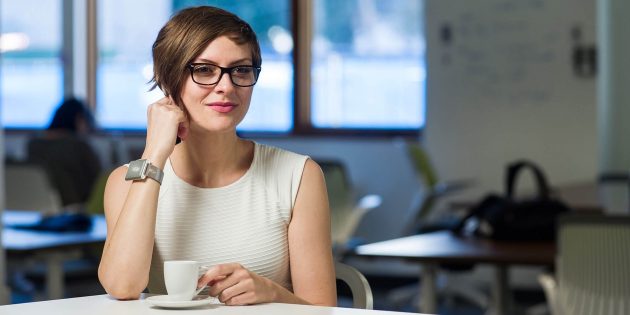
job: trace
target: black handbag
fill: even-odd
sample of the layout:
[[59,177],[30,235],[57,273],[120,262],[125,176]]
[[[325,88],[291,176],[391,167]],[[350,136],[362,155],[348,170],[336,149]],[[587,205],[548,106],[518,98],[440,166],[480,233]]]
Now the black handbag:
[[[505,179],[506,191],[505,195],[490,194],[483,198],[479,203],[472,207],[468,215],[463,218],[455,229],[456,234],[471,234],[498,240],[545,241],[554,240],[556,232],[556,222],[559,215],[571,209],[561,201],[552,197],[543,171],[536,165],[529,161],[521,160],[507,165],[507,175]],[[537,188],[537,195],[530,199],[516,200],[515,195],[517,175],[527,168],[533,172]]]

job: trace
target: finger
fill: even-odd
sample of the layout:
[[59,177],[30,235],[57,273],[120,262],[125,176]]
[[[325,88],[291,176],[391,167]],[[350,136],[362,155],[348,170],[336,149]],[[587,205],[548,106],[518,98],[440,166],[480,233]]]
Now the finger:
[[253,292],[246,292],[232,297],[222,302],[229,306],[238,306],[242,305],[255,304],[256,302],[255,297],[255,293]]
[[209,283],[208,281],[208,286],[212,286],[216,284],[218,282],[226,278],[225,276],[219,276],[217,279],[213,280],[212,279]]
[[171,104],[171,101],[169,97],[164,97],[155,102],[157,104],[161,104],[166,105]]
[[223,279],[211,281],[208,285],[210,286],[208,293],[213,296],[217,296],[219,295],[225,290],[229,288],[238,284],[242,279],[233,274]]
[[242,268],[241,264],[233,263],[228,263],[226,264],[222,264],[216,265],[211,268],[199,279],[198,283],[198,287],[208,284],[210,281],[219,279],[221,277],[226,277],[230,275],[238,268]]
[[[253,293],[252,289],[248,281],[242,281],[230,286],[217,295],[217,297],[222,303],[226,303],[226,302],[231,300],[238,296],[251,292]],[[241,302],[248,302],[241,298],[240,298]]]

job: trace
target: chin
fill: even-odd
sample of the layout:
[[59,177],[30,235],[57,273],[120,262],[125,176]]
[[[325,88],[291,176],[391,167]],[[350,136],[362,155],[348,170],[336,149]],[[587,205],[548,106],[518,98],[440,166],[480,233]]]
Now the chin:
[[219,133],[235,132],[237,124],[233,123],[229,123],[224,124],[215,124],[204,126],[202,126],[203,129],[210,132]]
[[236,131],[236,127],[243,119],[243,117],[207,117],[206,119],[198,120],[196,124],[196,129],[202,132],[225,133],[230,132],[234,133]]

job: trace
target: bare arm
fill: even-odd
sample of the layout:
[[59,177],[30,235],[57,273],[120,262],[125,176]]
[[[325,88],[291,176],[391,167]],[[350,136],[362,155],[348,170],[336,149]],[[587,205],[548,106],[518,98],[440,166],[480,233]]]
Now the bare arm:
[[[150,265],[154,243],[155,224],[159,185],[154,179],[130,182],[123,180],[127,171],[127,167],[121,166],[112,172],[107,181],[104,197],[104,204],[107,227],[107,236],[98,272],[99,279],[105,290],[112,296],[118,299],[137,299],[148,283]],[[149,159],[151,163],[163,169],[167,158],[173,150],[179,124],[185,121],[185,116],[179,108],[171,103],[168,99],[164,98],[149,107],[148,114],[149,127],[147,133],[147,144],[142,158]]]
[[159,187],[158,183],[150,179],[140,182],[125,182],[124,177],[128,167],[121,166],[112,172],[108,180],[104,197],[104,202],[107,225],[107,237],[99,269],[99,279],[107,292],[112,296],[118,299],[137,299],[148,283],[148,277],[154,241],[155,220]]
[[[336,306],[336,287],[334,265],[332,256],[330,224],[330,213],[324,177],[320,167],[313,161],[309,159],[306,163],[288,231],[291,274],[295,296],[311,304],[317,305]],[[281,297],[278,301],[285,301],[289,297]]]

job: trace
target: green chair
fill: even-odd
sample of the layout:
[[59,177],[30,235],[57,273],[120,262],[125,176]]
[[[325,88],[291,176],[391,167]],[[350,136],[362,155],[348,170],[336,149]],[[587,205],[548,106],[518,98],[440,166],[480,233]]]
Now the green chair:
[[429,156],[419,142],[406,142],[407,153],[414,168],[415,173],[419,180],[423,185],[423,191],[419,194],[420,198],[414,216],[403,230],[403,235],[411,235],[420,233],[453,228],[458,222],[456,217],[449,220],[436,222],[429,220],[434,213],[436,204],[440,199],[457,192],[460,192],[474,183],[470,180],[461,180],[445,182],[439,180],[437,174]]
[[356,241],[353,237],[357,227],[366,213],[380,206],[381,202],[381,197],[377,195],[366,195],[358,199],[349,178],[345,165],[341,161],[326,159],[316,159],[322,170],[325,178],[329,201],[331,216],[331,236],[333,244],[334,257],[339,261],[347,251],[353,247]]
[[110,172],[111,171],[107,171],[101,173],[97,178],[91,190],[85,205],[86,212],[90,214],[104,214],[104,194],[105,188]]

